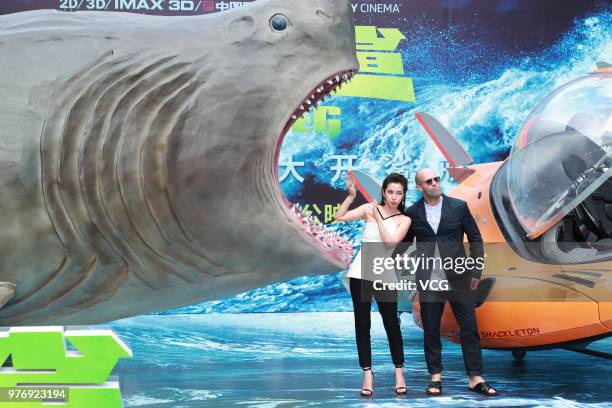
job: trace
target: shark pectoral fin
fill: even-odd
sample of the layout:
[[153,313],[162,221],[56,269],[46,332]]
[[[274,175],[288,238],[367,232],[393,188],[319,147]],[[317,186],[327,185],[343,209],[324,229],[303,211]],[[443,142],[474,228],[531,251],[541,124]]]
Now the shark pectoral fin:
[[1,308],[14,296],[16,287],[17,285],[13,283],[9,282],[0,282],[0,308]]

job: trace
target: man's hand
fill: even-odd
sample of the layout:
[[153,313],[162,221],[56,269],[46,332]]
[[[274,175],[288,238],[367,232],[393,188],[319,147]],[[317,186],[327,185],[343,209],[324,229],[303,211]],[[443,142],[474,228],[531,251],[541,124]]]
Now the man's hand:
[[470,284],[470,288],[471,290],[475,290],[478,286],[479,282],[479,279],[477,278],[471,278]]

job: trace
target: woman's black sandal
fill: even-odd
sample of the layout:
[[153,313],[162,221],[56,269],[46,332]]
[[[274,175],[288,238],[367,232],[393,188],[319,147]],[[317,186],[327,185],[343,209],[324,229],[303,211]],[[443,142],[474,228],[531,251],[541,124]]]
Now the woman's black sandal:
[[[400,386],[395,389],[395,393],[399,395],[402,395],[407,394],[407,387],[405,386]],[[403,365],[397,365],[394,367],[399,368],[403,368]]]
[[[370,389],[362,388],[360,393],[362,397],[370,397],[373,395],[373,391]],[[371,371],[371,367],[367,368],[363,368],[363,371]],[[374,374],[372,371],[372,379],[374,378]],[[363,392],[365,391],[366,393]]]
[[[491,386],[486,382],[481,382],[476,385],[477,386],[472,387],[468,387],[469,390],[473,392],[479,393],[484,395],[492,397],[497,395],[497,390]],[[490,389],[494,391],[494,393],[489,393]]]
[[[441,381],[431,381],[428,386],[426,390],[427,395],[437,396],[441,394],[442,390],[442,388]],[[436,389],[439,391],[437,392],[431,392],[430,389]]]

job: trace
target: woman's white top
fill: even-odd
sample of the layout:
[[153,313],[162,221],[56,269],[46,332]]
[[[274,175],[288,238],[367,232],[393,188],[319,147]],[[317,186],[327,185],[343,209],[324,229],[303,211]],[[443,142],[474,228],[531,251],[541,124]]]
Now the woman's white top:
[[[342,279],[344,285],[350,293],[349,286],[350,288],[349,279],[354,278],[362,279],[361,268],[361,254],[362,250],[361,247]],[[377,222],[366,222],[362,238],[362,242],[383,242]],[[384,226],[389,234],[393,234],[398,226],[394,220],[395,216],[390,216],[382,221]]]

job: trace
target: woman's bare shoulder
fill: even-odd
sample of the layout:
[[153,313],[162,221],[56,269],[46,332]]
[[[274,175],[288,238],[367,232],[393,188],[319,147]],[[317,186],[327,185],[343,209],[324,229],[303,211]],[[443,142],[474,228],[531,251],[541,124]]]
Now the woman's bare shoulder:
[[411,218],[408,216],[404,214],[400,215],[399,217],[402,223],[403,222],[411,222]]

